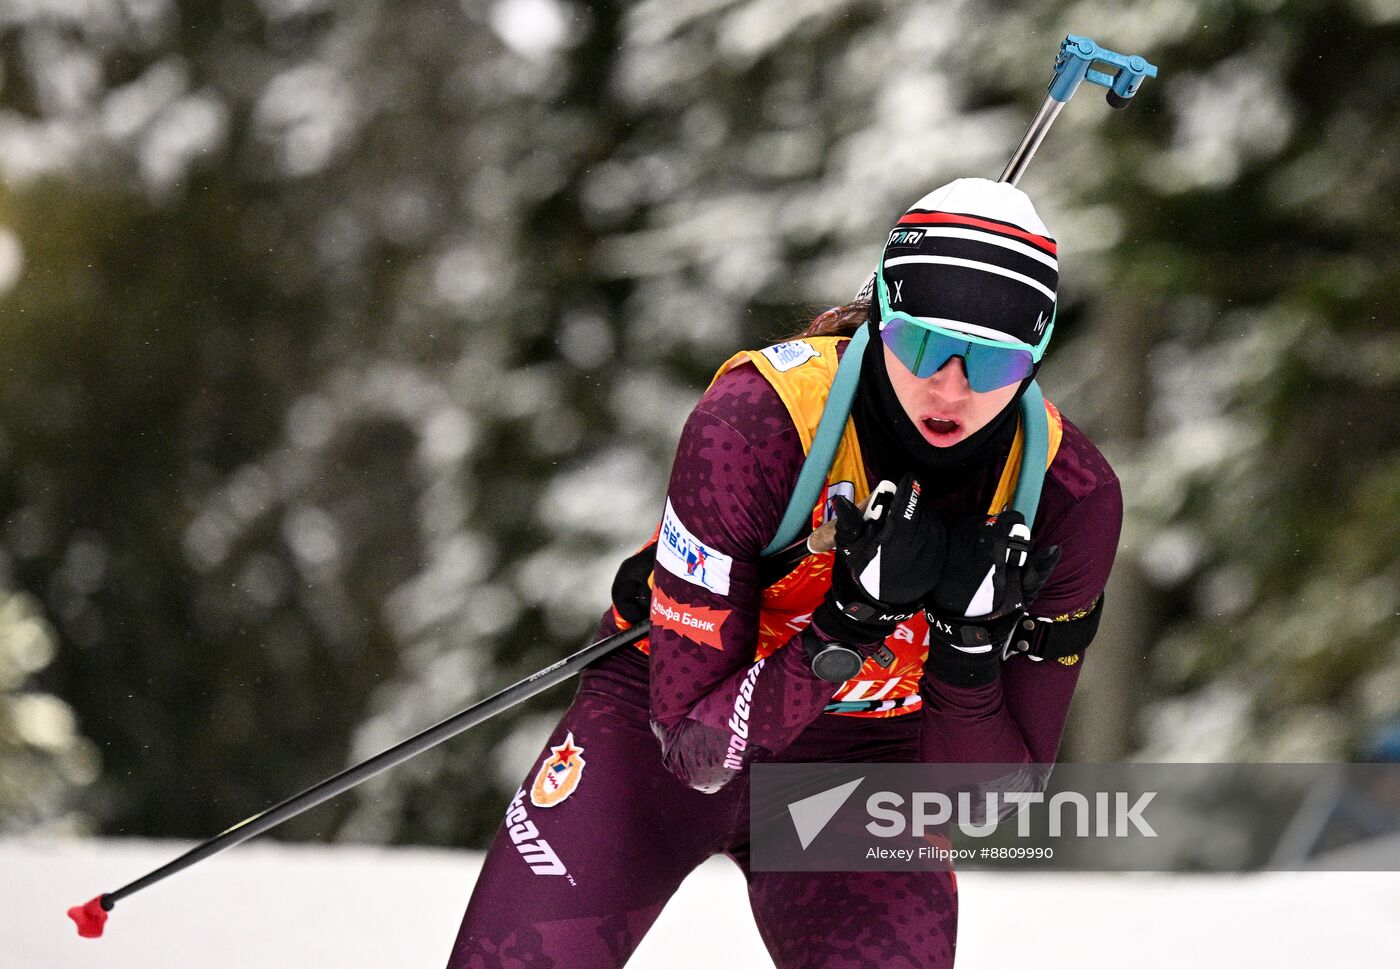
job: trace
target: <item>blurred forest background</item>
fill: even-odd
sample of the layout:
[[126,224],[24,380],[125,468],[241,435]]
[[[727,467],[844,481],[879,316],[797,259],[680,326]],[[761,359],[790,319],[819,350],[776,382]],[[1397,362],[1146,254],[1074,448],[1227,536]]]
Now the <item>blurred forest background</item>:
[[[2,0],[0,22],[0,830],[204,837],[580,646],[602,612],[615,563],[653,528],[679,425],[715,367],[735,349],[766,344],[860,287],[894,218],[931,187],[962,174],[995,177],[1043,95],[1058,41],[1069,31],[1151,58],[1163,71],[1121,115],[1088,86],[1064,114],[1023,181],[1061,245],[1061,324],[1042,383],[1105,450],[1123,478],[1129,516],[1102,634],[1087,658],[1065,759],[1346,760],[1400,705],[1400,8],[1394,0],[1164,0],[1066,3],[665,0]],[[281,837],[483,846],[572,688],[560,688],[280,829]]]

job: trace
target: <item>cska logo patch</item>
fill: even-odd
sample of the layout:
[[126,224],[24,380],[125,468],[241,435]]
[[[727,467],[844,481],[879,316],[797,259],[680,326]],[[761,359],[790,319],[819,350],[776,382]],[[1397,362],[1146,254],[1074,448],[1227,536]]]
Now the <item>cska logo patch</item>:
[[583,748],[575,746],[573,735],[570,731],[561,745],[551,747],[551,754],[540,767],[533,782],[530,794],[531,801],[535,806],[543,808],[553,807],[568,798],[578,787],[586,763],[582,757]]

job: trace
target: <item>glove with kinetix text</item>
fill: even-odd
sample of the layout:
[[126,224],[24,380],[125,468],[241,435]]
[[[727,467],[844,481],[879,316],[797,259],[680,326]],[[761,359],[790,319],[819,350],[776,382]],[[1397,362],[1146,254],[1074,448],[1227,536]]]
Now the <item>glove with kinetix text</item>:
[[1004,648],[1028,604],[1037,596],[1060,557],[1059,545],[1032,551],[1029,530],[1020,512],[1008,511],[996,516],[973,516],[957,519],[948,526],[947,557],[940,579],[924,602],[930,633],[930,651],[926,669],[939,680],[956,686],[978,686],[988,684],[998,676]]
[[812,616],[811,631],[803,640],[814,672],[822,678],[838,683],[855,675],[866,658],[875,653],[900,622],[916,614],[941,573],[946,539],[940,518],[923,503],[920,486],[912,474],[906,474],[897,486],[885,480],[876,488],[864,514],[845,498],[838,496],[833,501],[837,524],[831,588]]

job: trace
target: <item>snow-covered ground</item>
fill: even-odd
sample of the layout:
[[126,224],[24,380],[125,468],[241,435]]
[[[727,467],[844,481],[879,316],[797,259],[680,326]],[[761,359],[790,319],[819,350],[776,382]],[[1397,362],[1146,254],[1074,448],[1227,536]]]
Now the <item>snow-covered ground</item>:
[[[411,969],[442,966],[481,860],[477,853],[360,847],[288,847],[266,842],[244,845],[139,893],[115,908],[102,940],[79,939],[65,909],[132,880],[180,853],[187,845],[166,842],[106,841],[51,843],[0,841],[0,969],[128,969],[269,969],[314,967]],[[1134,967],[1235,968],[1400,965],[1400,873],[1308,873],[1259,876],[1023,875],[972,872],[963,874],[959,969]],[[718,858],[695,872],[670,904],[629,965],[672,969],[771,966],[747,911],[742,876],[730,862]]]

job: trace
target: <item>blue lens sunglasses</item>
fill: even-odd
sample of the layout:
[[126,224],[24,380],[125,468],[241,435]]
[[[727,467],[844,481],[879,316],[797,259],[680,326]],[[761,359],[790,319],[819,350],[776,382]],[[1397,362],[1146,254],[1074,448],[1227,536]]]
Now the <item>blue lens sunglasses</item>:
[[937,372],[954,356],[962,357],[970,388],[982,394],[1023,380],[1031,375],[1049,343],[1054,328],[1055,310],[1039,344],[1035,346],[1018,341],[1000,341],[947,329],[905,313],[891,310],[882,264],[876,274],[880,316],[880,334],[883,342],[907,369],[917,378],[926,378]]

